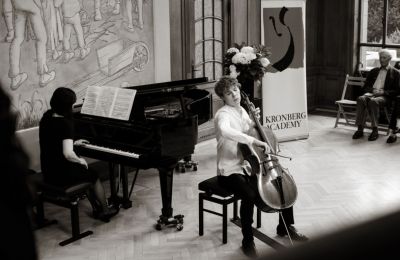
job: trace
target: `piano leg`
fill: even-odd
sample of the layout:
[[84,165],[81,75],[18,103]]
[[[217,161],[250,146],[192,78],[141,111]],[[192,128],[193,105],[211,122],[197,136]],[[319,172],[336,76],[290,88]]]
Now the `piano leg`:
[[172,194],[173,178],[173,174],[174,168],[159,168],[159,174],[161,190],[162,202],[162,214],[159,218],[156,225],[156,230],[161,230],[163,226],[170,226],[175,227],[179,231],[183,229],[183,215],[177,215],[172,217],[173,210],[172,205]]
[[132,200],[131,202],[128,196],[128,184],[127,175],[125,170],[125,166],[121,165],[117,165],[119,166],[120,174],[120,178],[122,181],[122,188],[123,196],[122,198],[118,195],[116,179],[115,172],[115,168],[116,164],[112,163],[109,163],[109,169],[110,187],[111,197],[108,199],[110,204],[120,207],[121,206],[125,209],[132,207]]

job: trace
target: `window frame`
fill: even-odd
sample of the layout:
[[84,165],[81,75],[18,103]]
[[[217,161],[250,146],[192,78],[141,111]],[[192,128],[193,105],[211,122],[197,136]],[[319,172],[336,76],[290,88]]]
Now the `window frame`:
[[[190,33],[193,40],[193,52],[194,52],[197,45],[202,45],[202,58],[201,62],[195,63],[195,56],[193,53],[192,65],[192,76],[196,75],[199,67],[201,67],[203,77],[207,76],[206,73],[206,63],[211,63],[213,68],[212,73],[213,78],[209,78],[209,80],[216,80],[216,63],[220,64],[222,71],[222,76],[224,73],[223,60],[223,56],[227,49],[228,44],[230,39],[230,29],[228,25],[230,24],[230,17],[229,13],[230,7],[230,0],[221,0],[221,17],[219,17],[214,13],[215,9],[215,0],[210,0],[212,4],[212,15],[205,16],[204,5],[205,7],[205,0],[202,0],[202,16],[196,19],[195,20],[193,16],[193,24],[200,22],[202,23],[202,37],[199,41],[195,42],[195,34],[194,30]],[[212,38],[205,38],[205,21],[210,19],[212,24]],[[220,20],[222,27],[221,34],[221,40],[215,38],[215,20]],[[206,46],[206,42],[210,42],[211,40],[213,48],[212,55],[212,59],[205,59],[206,55],[205,56],[206,51],[205,46]],[[221,45],[222,56],[220,61],[216,58],[215,47],[215,42],[219,42]],[[192,26],[195,28],[195,25]]]
[[358,35],[359,39],[358,44],[358,55],[357,53],[358,64],[362,66],[359,70],[366,70],[366,65],[368,64],[363,64],[362,61],[362,53],[361,49],[364,47],[369,47],[388,48],[395,49],[400,52],[400,43],[398,44],[388,44],[387,41],[388,14],[389,10],[388,11],[389,0],[381,0],[384,2],[382,22],[382,43],[373,43],[363,42],[361,41],[362,37],[362,30],[361,26],[363,22],[362,20],[363,18],[362,14],[363,8],[363,0],[358,0],[359,7],[358,10]]

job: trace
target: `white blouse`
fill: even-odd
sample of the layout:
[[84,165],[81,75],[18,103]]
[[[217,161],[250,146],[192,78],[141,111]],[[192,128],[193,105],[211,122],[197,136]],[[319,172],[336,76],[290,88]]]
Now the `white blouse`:
[[224,105],[216,113],[214,122],[215,124],[217,144],[217,175],[227,176],[233,173],[243,174],[243,167],[245,166],[243,158],[238,148],[238,143],[242,143],[250,145],[254,142],[255,138],[247,134],[254,127],[254,123],[242,106],[240,111],[236,108],[228,105]]

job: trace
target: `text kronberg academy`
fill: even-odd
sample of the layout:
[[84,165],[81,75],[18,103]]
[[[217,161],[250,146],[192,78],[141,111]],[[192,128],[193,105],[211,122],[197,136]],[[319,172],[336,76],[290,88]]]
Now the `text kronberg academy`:
[[299,112],[295,113],[290,113],[275,115],[270,115],[265,117],[265,126],[273,130],[278,130],[285,129],[296,128],[300,127],[303,120],[306,119],[306,112]]

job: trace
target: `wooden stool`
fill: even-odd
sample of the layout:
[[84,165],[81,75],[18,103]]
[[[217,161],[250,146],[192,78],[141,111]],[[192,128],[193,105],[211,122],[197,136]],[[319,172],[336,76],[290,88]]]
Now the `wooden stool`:
[[[229,204],[233,203],[233,217],[232,221],[238,220],[238,202],[239,198],[235,197],[232,192],[228,191],[219,185],[217,176],[215,176],[199,183],[198,186],[199,190],[204,192],[199,192],[199,236],[202,236],[204,233],[204,211],[216,215],[221,216],[223,219],[222,227],[223,233],[223,243],[226,244],[227,242],[227,223],[228,213],[227,209]],[[223,205],[222,214],[218,212],[204,208],[204,200],[210,201],[218,204]],[[261,228],[261,212],[257,207],[257,228]]]
[[85,197],[87,192],[92,185],[92,183],[87,182],[83,182],[75,185],[64,188],[59,187],[46,183],[41,180],[36,182],[38,195],[39,196],[37,206],[37,219],[39,224],[45,222],[44,210],[43,203],[48,202],[62,207],[69,208],[70,210],[72,233],[72,237],[63,241],[59,243],[60,246],[64,246],[89,235],[93,234],[93,232],[89,230],[82,233],[80,231],[79,214],[79,201]]

